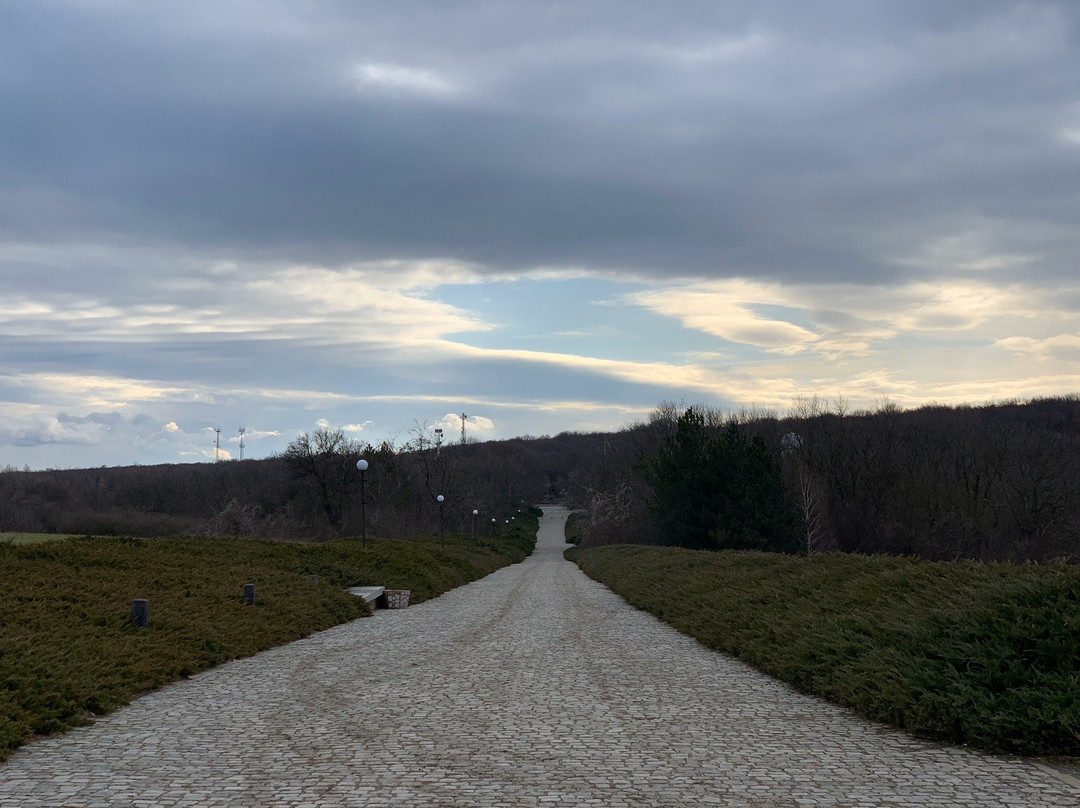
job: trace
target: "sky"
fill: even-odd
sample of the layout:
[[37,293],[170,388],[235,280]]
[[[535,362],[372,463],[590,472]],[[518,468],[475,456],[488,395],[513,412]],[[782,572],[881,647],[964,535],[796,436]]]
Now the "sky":
[[278,453],[302,431],[338,427],[358,441],[405,441],[436,428],[477,440],[613,429],[643,420],[662,400],[786,412],[801,398],[843,399],[852,407],[976,403],[1080,392],[1080,2],[992,0],[501,1],[213,0],[0,0],[0,467],[49,468],[213,461],[218,427],[222,458],[238,458],[241,427],[249,459]]

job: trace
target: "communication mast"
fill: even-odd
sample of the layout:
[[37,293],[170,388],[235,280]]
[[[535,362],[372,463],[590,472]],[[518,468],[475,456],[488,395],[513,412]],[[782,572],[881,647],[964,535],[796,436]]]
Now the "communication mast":
[[244,436],[247,429],[243,427],[239,427],[239,434],[240,438],[239,441],[239,447],[238,460],[243,460],[244,454],[245,443],[244,442]]
[[216,434],[215,439],[215,462],[220,462],[220,441],[221,427],[215,427],[214,429]]
[[461,415],[461,442],[463,446],[466,442],[466,420],[467,416],[464,412]]

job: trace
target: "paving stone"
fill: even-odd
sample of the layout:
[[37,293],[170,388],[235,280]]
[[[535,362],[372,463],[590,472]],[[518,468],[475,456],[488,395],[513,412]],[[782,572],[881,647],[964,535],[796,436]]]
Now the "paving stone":
[[794,691],[735,660],[714,653],[629,605],[562,559],[565,510],[546,510],[536,553],[525,562],[406,610],[389,610],[178,682],[84,728],[27,745],[0,767],[0,808],[39,806],[114,808],[146,804],[170,808],[345,806],[475,806],[479,808],[561,806],[718,806],[756,808],[911,806],[1077,808],[1080,788],[1038,763],[928,744]]

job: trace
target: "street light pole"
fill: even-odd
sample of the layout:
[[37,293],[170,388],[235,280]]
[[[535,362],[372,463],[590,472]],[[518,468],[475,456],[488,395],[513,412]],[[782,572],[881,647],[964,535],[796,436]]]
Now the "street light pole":
[[476,526],[478,514],[478,510],[474,509],[472,512],[473,519],[472,524],[472,537],[475,541],[476,535]]
[[439,505],[440,540],[441,549],[445,549],[444,508],[444,496],[440,494],[437,497],[437,501]]
[[366,497],[365,482],[366,484],[365,473],[369,464],[365,459],[362,458],[357,461],[356,466],[360,474],[361,490],[362,533],[362,547],[366,548]]

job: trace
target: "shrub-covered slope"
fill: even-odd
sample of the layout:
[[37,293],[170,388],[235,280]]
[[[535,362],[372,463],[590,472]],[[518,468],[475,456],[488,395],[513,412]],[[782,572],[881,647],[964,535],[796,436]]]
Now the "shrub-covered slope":
[[710,552],[635,546],[570,549],[567,556],[635,606],[651,612],[711,648],[728,653],[803,690],[921,735],[996,751],[1029,754],[1080,755],[1080,568],[1058,564],[1049,566],[917,561],[913,559],[832,554],[808,558],[751,552]]
[[[449,537],[444,551],[436,537],[421,541],[369,541],[365,550],[358,541],[300,544],[229,538],[172,538],[168,539],[82,538],[20,546],[0,543],[0,760],[34,735],[53,733],[85,722],[128,702],[133,696],[231,659],[249,655],[369,613],[366,603],[344,591],[346,586],[370,584],[412,590],[412,603],[422,601],[527,557],[535,543],[536,519],[523,515],[513,531],[494,541],[474,542]],[[135,629],[130,618],[131,602],[138,597],[149,600],[149,627]],[[242,601],[243,584],[256,586],[256,606],[248,607]]]

